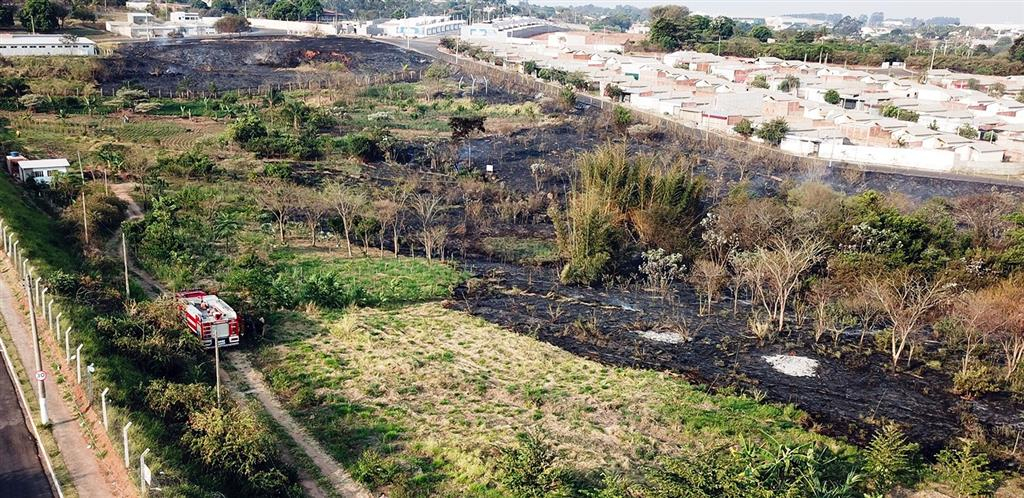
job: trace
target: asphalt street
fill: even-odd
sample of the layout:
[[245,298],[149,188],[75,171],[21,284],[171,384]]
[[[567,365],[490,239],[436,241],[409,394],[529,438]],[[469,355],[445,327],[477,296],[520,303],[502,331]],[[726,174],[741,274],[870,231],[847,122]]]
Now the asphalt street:
[[0,496],[32,498],[39,497],[52,497],[53,495],[38,449],[30,430],[26,423],[13,382],[6,367],[0,364]]

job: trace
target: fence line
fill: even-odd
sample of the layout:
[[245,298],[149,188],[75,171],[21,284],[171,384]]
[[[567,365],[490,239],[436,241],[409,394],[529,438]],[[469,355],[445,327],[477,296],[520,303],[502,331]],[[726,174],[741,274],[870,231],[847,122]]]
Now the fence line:
[[[739,148],[756,150],[762,156],[792,167],[802,167],[809,170],[831,168],[861,173],[880,173],[1017,187],[1024,187],[1024,180],[1014,178],[1008,175],[1004,177],[965,174],[953,172],[939,172],[923,171],[877,164],[791,154],[772,147],[749,140],[729,135],[721,131],[691,126],[669,117],[630,107],[636,120],[658,127],[662,132],[670,132],[675,139],[706,152],[724,148],[729,149]],[[465,68],[470,67],[506,80],[511,76],[515,84],[550,97],[556,97],[563,87],[540,79],[477,60],[467,56],[457,57],[439,50],[439,59]],[[573,90],[581,102],[599,109],[606,114],[612,111],[616,105],[622,105],[605,97],[591,95]]]
[[56,491],[58,498],[64,498],[63,489],[55,473],[51,460],[45,447],[41,439],[29,407],[30,406],[25,395],[4,340],[0,337],[0,353],[6,366],[19,398],[23,412],[27,420],[40,454],[43,458],[52,487]]
[[[41,297],[47,292],[46,301],[33,299],[30,302],[42,316],[38,324],[43,325],[39,338],[43,340],[43,331],[48,329],[50,333],[47,337],[59,352],[60,346],[61,319],[65,316],[61,303],[63,299],[55,292],[45,289],[42,281],[43,277],[24,253],[24,248],[19,246],[21,240],[4,218],[0,217],[0,233],[4,255],[19,279],[29,278],[29,288],[25,291]],[[59,369],[67,374],[68,379],[73,371],[76,382],[70,383],[72,408],[84,417],[87,412],[94,407],[97,400],[94,377],[96,369],[93,364],[86,364],[81,352],[82,344],[78,345],[75,356],[70,354],[72,328],[69,324],[64,330],[65,356],[57,355],[48,359],[58,364]],[[116,449],[121,445],[114,444],[110,436],[112,432],[123,431],[131,424],[129,413],[107,402],[105,395],[110,388],[105,388],[100,401],[104,415],[104,421],[113,420],[112,427],[104,427],[102,433],[110,446]],[[129,480],[136,481],[128,454],[125,454]],[[84,436],[94,433],[92,423],[86,419],[83,429],[89,433]],[[138,482],[144,494],[146,485],[142,481],[140,472]],[[73,369],[71,362],[72,358],[77,362]],[[130,445],[125,444],[124,448],[130,451]],[[108,412],[114,415],[109,417]]]

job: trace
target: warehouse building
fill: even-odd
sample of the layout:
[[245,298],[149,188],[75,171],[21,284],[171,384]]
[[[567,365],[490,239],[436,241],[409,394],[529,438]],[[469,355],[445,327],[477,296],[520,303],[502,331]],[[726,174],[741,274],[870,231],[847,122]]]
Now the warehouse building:
[[13,56],[93,56],[97,55],[97,44],[88,38],[62,35],[1,34],[0,34],[0,56],[8,57]]

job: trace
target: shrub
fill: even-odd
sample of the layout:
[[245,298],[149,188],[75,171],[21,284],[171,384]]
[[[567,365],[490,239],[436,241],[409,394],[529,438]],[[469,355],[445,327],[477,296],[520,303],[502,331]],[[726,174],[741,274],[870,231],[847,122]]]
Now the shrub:
[[829,89],[824,95],[825,102],[831,104],[835,105],[839,103],[841,99],[839,93],[834,89]]
[[865,460],[864,470],[868,475],[872,488],[879,493],[885,493],[898,484],[908,484],[916,469],[914,459],[918,449],[917,445],[909,442],[897,425],[891,423],[884,426],[875,435],[864,452]]
[[229,137],[236,142],[244,146],[253,141],[267,136],[268,132],[261,118],[252,112],[237,119],[229,128]]
[[750,120],[744,118],[734,126],[733,130],[737,133],[744,137],[748,138],[754,134],[755,130]]
[[622,106],[615,106],[613,110],[612,122],[618,130],[623,132],[633,123],[633,117],[630,110]]
[[451,77],[452,73],[452,69],[449,64],[439,61],[433,61],[423,73],[423,77],[427,79],[439,80]]
[[206,410],[214,406],[216,399],[214,391],[209,385],[197,383],[186,384],[170,382],[161,378],[150,383],[146,389],[146,403],[150,410],[159,415],[169,422],[185,422],[191,413]]
[[377,142],[371,134],[365,132],[349,133],[339,139],[339,145],[341,150],[350,156],[359,158],[367,162],[378,160],[382,157],[382,152]]
[[954,375],[953,392],[969,398],[973,398],[986,393],[997,392],[1001,387],[1000,374],[996,369],[986,365],[975,365],[965,371],[957,371]]
[[376,487],[390,484],[396,476],[400,474],[401,469],[396,461],[383,455],[377,449],[368,449],[361,454],[354,464],[351,470],[352,477],[360,482]]
[[188,178],[198,177],[203,178],[209,177],[212,173],[214,169],[214,162],[209,156],[196,149],[192,149],[173,157],[161,157],[157,159],[157,166],[160,170],[173,175]]
[[766,75],[762,74],[756,74],[751,82],[749,86],[754,88],[769,89],[769,84]]
[[785,137],[789,130],[788,124],[784,118],[777,118],[762,124],[756,131],[756,135],[767,143],[774,146],[778,146]]
[[289,485],[289,477],[276,468],[277,449],[274,436],[266,425],[260,421],[252,410],[239,407],[226,409],[213,408],[191,413],[188,422],[188,429],[182,437],[183,444],[205,465],[220,470],[217,477],[236,487],[239,494],[251,494],[257,496],[301,496],[302,492],[297,485]]
[[559,470],[554,467],[556,456],[555,452],[543,441],[538,437],[531,434],[519,433],[516,437],[516,444],[502,449],[497,468],[502,484],[519,496],[528,497],[551,496],[548,494],[560,487]]
[[979,134],[977,129],[971,125],[967,123],[963,123],[957,130],[957,134],[962,137],[970,139],[974,139],[978,138]]
[[989,463],[988,457],[983,453],[977,452],[973,441],[967,440],[957,449],[945,449],[939,453],[934,469],[935,475],[939,482],[948,485],[959,497],[967,497],[991,495],[997,487],[1001,476],[997,473],[987,470]]
[[685,276],[686,268],[683,256],[679,254],[668,254],[662,248],[646,251],[642,254],[643,262],[639,268],[640,272],[644,275],[649,286],[660,289],[667,289],[672,283],[681,279]]
[[29,86],[23,78],[17,77],[0,77],[0,98],[9,99],[16,99],[21,97],[29,92]]
[[249,31],[250,27],[249,21],[244,17],[237,15],[230,15],[230,14],[222,17],[215,22],[214,25],[215,30],[219,33],[237,33]]

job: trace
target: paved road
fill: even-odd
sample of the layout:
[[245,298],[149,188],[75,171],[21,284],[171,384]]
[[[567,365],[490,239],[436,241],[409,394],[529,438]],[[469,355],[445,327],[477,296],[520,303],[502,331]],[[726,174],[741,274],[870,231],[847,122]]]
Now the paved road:
[[53,493],[35,441],[25,419],[13,381],[6,366],[0,364],[0,495],[15,497],[52,497]]
[[[69,471],[71,483],[82,497],[123,497],[135,496],[132,490],[113,485],[101,469],[96,454],[84,437],[77,418],[62,396],[52,371],[48,369],[50,374],[45,379],[48,411],[52,425],[52,430],[65,465]],[[0,265],[0,316],[6,322],[13,344],[9,346],[10,354],[16,353],[24,365],[34,365],[33,345],[28,320],[21,310],[22,303],[15,293],[18,283],[10,264],[5,258]],[[4,447],[0,445],[0,460],[6,457]],[[0,486],[0,496],[19,496],[5,494],[6,490]],[[25,396],[36,396],[34,389]]]

